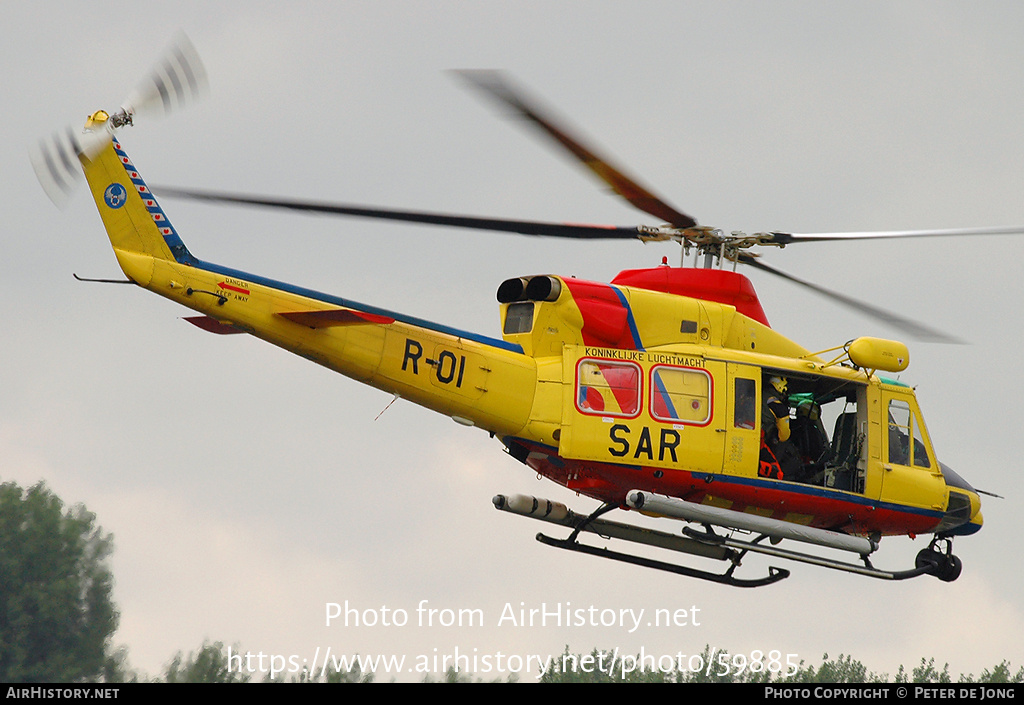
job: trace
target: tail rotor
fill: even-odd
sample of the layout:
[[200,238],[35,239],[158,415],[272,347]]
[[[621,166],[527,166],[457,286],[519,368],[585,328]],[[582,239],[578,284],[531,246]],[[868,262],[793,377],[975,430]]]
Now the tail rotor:
[[166,116],[178,109],[188,106],[204,96],[208,88],[206,71],[193,45],[183,33],[179,33],[175,40],[165,52],[146,78],[136,88],[122,104],[119,112],[111,118],[115,120],[114,127],[131,124],[136,115],[148,116]]
[[206,71],[193,45],[183,33],[179,33],[145,78],[122,104],[118,111],[111,115],[101,110],[88,118],[84,131],[71,125],[30,147],[30,159],[41,186],[53,203],[62,209],[73,194],[82,176],[80,158],[91,159],[108,143],[114,130],[123,126],[133,124],[136,117],[161,117],[194,103],[205,94],[208,87]]

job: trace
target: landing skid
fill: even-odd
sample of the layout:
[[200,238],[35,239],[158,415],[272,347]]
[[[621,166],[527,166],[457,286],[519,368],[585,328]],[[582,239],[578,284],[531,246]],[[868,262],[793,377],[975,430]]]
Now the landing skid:
[[711,531],[701,532],[685,526],[682,533],[696,540],[771,556],[818,566],[886,580],[902,580],[933,572],[934,568],[930,564],[903,571],[887,571],[874,568],[866,555],[862,557],[863,565],[850,563],[762,544],[761,541],[770,538],[766,533],[751,541],[744,541],[715,534]]
[[[951,539],[936,537],[928,548],[921,551],[913,569],[898,571],[879,570],[873,566],[868,555],[860,554],[862,565],[774,546],[778,539],[765,532],[748,541],[715,533],[713,524],[705,523],[703,531],[684,526],[682,536],[603,519],[603,515],[619,507],[613,504],[605,504],[589,515],[584,516],[571,511],[563,504],[521,495],[507,496],[499,495],[492,500],[496,508],[573,529],[568,537],[562,540],[539,532],[535,538],[546,545],[735,587],[758,587],[773,584],[790,576],[789,570],[771,566],[766,576],[752,579],[738,578],[734,574],[746,553],[755,553],[880,579],[898,581],[929,573],[948,583],[958,577],[962,566],[958,558],[951,553]],[[582,532],[593,533],[608,539],[617,539],[728,562],[729,566],[724,572],[715,573],[646,557],[592,546],[578,541]],[[939,541],[946,541],[945,551],[937,547]]]
[[733,572],[739,566],[738,562],[733,563],[724,573],[718,574],[630,554],[626,554],[602,548],[582,544],[572,537],[563,540],[550,537],[542,533],[538,533],[535,538],[544,544],[564,549],[665,571],[685,576],[738,587],[758,587],[768,585],[789,577],[791,571],[769,566],[769,575],[759,579],[745,579],[733,577]]
[[[789,570],[770,567],[768,576],[752,579],[737,578],[733,575],[746,551],[691,539],[676,535],[627,524],[600,519],[601,515],[619,507],[607,503],[588,516],[578,514],[557,503],[520,495],[509,497],[498,495],[493,500],[495,508],[567,527],[573,530],[567,539],[558,539],[539,533],[536,537],[538,541],[550,546],[656,569],[680,575],[738,587],[758,587],[771,584],[789,577]],[[729,567],[722,573],[709,572],[677,564],[592,546],[578,542],[581,532],[590,532],[606,538],[615,538],[641,544],[729,562]]]

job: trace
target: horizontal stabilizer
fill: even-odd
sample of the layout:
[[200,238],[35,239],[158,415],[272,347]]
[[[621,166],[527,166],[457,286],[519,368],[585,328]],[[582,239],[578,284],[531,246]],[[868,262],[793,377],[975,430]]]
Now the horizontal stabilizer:
[[246,333],[243,330],[229,323],[222,322],[208,316],[195,316],[191,317],[184,317],[185,320],[200,328],[209,332],[221,335],[236,334]]
[[281,313],[279,315],[291,321],[314,329],[340,326],[374,324],[388,324],[396,322],[394,318],[350,309],[330,309],[324,310],[291,312]]

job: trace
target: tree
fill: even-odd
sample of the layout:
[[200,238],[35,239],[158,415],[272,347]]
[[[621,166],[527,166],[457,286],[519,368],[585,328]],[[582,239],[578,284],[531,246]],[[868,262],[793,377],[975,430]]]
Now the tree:
[[117,676],[121,656],[110,653],[110,640],[120,617],[111,600],[113,578],[105,561],[112,549],[112,537],[95,525],[95,516],[79,504],[65,511],[62,501],[41,482],[26,491],[13,482],[0,484],[0,682],[65,682],[109,680]]
[[240,670],[232,671],[226,648],[222,642],[204,642],[198,652],[190,653],[186,659],[179,650],[165,670],[163,681],[169,683],[226,683],[249,682],[250,676]]

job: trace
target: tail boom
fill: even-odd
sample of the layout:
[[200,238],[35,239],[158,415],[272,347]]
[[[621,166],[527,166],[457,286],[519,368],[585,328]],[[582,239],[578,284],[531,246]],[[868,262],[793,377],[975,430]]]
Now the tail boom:
[[357,380],[497,434],[518,433],[529,420],[537,374],[536,364],[519,346],[198,260],[189,252],[117,140],[113,141],[94,158],[82,157],[84,171],[118,261],[126,276],[138,285],[207,316],[219,324],[251,334]]

